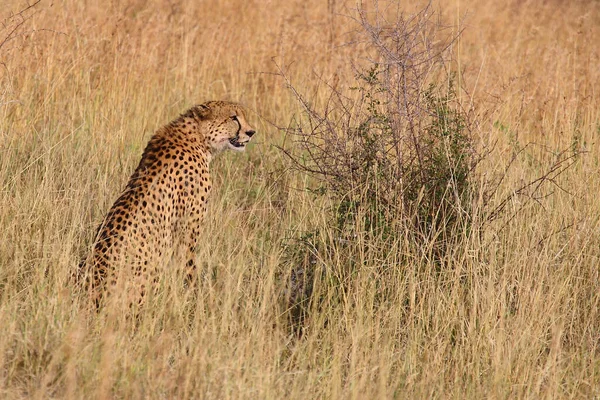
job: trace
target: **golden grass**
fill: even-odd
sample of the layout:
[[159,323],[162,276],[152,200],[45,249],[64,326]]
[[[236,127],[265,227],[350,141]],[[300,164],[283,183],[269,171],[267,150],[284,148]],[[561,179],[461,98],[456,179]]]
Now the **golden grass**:
[[[75,0],[42,1],[22,27],[24,34],[0,48],[0,383],[0,398],[386,398],[441,397],[540,398],[600,396],[600,176],[599,172],[600,98],[600,11],[593,1],[445,1],[436,5],[448,26],[460,23],[466,29],[453,51],[477,110],[494,110],[481,116],[478,133],[484,143],[497,143],[484,172],[502,171],[517,143],[535,142],[554,152],[574,143],[589,151],[560,178],[560,187],[539,206],[530,205],[502,230],[490,225],[481,244],[474,239],[450,261],[445,275],[436,275],[426,260],[399,261],[387,280],[388,302],[377,304],[373,275],[381,260],[368,253],[347,297],[312,316],[313,328],[296,340],[281,319],[278,298],[282,289],[282,244],[309,226],[326,225],[320,201],[304,191],[308,177],[285,171],[286,158],[272,146],[283,138],[268,120],[285,127],[298,109],[276,72],[274,61],[285,67],[294,82],[319,99],[317,75],[346,87],[353,85],[349,62],[358,56],[346,42],[355,26],[349,18],[354,1],[310,1],[107,1],[98,6]],[[216,183],[199,257],[204,268],[197,296],[169,287],[154,299],[136,328],[108,312],[90,317],[66,288],[67,277],[90,242],[95,227],[126,182],[152,132],[191,105],[210,99],[242,100],[254,113],[250,118],[258,128],[256,143],[243,154],[225,154],[212,164]],[[536,175],[553,159],[549,152],[534,151],[511,168],[501,194],[506,195],[520,181]],[[24,8],[24,1],[9,0],[0,18]],[[401,243],[386,256],[392,264],[410,243]]]

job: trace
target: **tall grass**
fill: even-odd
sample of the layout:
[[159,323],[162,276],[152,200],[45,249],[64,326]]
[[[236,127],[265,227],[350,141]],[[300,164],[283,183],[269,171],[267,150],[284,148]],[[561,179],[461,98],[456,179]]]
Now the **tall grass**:
[[[209,0],[204,2],[108,1],[98,5],[70,0],[42,1],[22,19],[7,19],[0,38],[21,21],[14,37],[0,51],[0,398],[201,398],[546,397],[588,398],[600,395],[600,205],[599,201],[600,56],[596,42],[600,34],[600,12],[591,1],[442,1],[433,7],[450,32],[465,29],[453,48],[462,104],[472,103],[478,124],[474,128],[478,143],[491,151],[479,168],[483,178],[508,171],[492,201],[499,201],[556,162],[557,152],[569,146],[587,152],[534,202],[527,196],[512,196],[505,209],[512,217],[497,220],[480,235],[466,237],[462,247],[445,253],[443,263],[431,259],[423,246],[405,237],[386,250],[360,245],[364,237],[357,235],[356,272],[340,285],[314,279],[322,300],[314,307],[301,338],[294,334],[285,317],[285,290],[293,266],[285,262],[286,243],[315,227],[324,232],[319,241],[335,240],[326,217],[332,199],[304,190],[314,186],[313,178],[289,169],[288,158],[273,145],[284,146],[285,136],[274,126],[286,126],[302,111],[278,74],[277,64],[318,103],[326,100],[323,82],[346,89],[354,82],[355,66],[369,51],[353,44],[355,2],[262,2]],[[65,282],[90,244],[94,229],[129,177],[153,131],[191,105],[210,99],[227,99],[245,102],[259,134],[244,154],[224,154],[212,163],[215,185],[198,259],[201,266],[198,293],[182,291],[167,271],[163,290],[152,300],[136,325],[109,310],[90,316]],[[311,262],[341,273],[345,253],[319,253]],[[0,9],[0,19],[25,8],[26,2],[9,0]],[[385,12],[416,11],[391,4]],[[368,2],[364,10],[374,12],[376,3]]]

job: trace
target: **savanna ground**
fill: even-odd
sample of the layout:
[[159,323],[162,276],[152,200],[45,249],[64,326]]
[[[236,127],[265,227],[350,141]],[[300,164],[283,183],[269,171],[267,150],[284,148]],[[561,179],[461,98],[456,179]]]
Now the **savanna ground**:
[[[387,253],[365,251],[359,254],[361,268],[350,276],[343,292],[322,292],[328,306],[313,309],[300,336],[290,329],[281,300],[292,264],[285,262],[290,243],[312,229],[327,230],[329,198],[304,189],[312,185],[312,176],[289,168],[290,161],[276,146],[289,144],[282,129],[303,111],[278,72],[281,67],[294,85],[318,103],[326,81],[343,91],[351,87],[363,54],[351,45],[353,32],[360,28],[352,18],[356,2],[345,1],[106,1],[99,5],[74,0],[42,1],[18,17],[26,2],[10,0],[0,7],[5,22],[0,39],[0,71],[0,398],[448,398],[591,398],[600,396],[600,78],[600,3],[592,1],[466,1],[450,0],[432,4],[437,16],[450,33],[464,32],[452,46],[453,61],[449,64],[461,81],[460,101],[473,107],[477,144],[490,152],[479,166],[481,179],[508,170],[492,202],[499,202],[522,184],[543,174],[564,148],[581,150],[573,165],[544,187],[535,202],[526,196],[512,196],[503,216],[445,256],[442,267],[408,241],[397,240]],[[106,310],[91,315],[67,286],[68,276],[90,245],[95,227],[125,184],[152,132],[191,105],[210,99],[243,101],[259,133],[244,154],[223,154],[213,164],[215,184],[199,256],[202,268],[197,295],[167,284],[136,323]],[[335,271],[338,254],[316,261]],[[382,279],[380,265],[388,266]]]

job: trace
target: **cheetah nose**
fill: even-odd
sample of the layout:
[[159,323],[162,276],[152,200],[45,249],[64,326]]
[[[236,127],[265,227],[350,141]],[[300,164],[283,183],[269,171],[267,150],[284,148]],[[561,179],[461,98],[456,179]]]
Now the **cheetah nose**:
[[253,130],[249,130],[251,131],[246,131],[246,135],[249,137],[252,137],[255,133],[255,131]]

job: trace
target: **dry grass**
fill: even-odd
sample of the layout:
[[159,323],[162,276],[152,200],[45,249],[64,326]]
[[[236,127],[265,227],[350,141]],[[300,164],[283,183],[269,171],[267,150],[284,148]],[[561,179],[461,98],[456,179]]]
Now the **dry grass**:
[[[385,255],[387,264],[399,260],[386,281],[387,302],[378,302],[373,276],[381,259],[367,253],[348,295],[312,316],[312,327],[301,339],[294,338],[281,317],[278,300],[282,287],[282,243],[310,226],[324,225],[322,202],[304,191],[308,177],[285,171],[286,159],[273,146],[284,138],[267,120],[284,127],[299,110],[276,72],[274,61],[284,66],[294,82],[319,100],[318,75],[344,88],[352,84],[349,62],[359,56],[347,43],[355,26],[346,16],[353,1],[201,1],[107,1],[96,7],[76,0],[41,1],[18,31],[24,33],[0,47],[0,327],[0,398],[357,398],[394,397],[589,398],[600,396],[600,173],[600,54],[600,11],[593,1],[448,1],[436,5],[449,27],[462,23],[466,31],[455,48],[457,64],[478,110],[483,110],[478,133],[484,143],[497,143],[484,172],[502,172],[512,153],[527,142],[539,143],[511,168],[500,194],[505,196],[515,184],[537,174],[552,161],[552,152],[570,145],[584,146],[588,153],[557,182],[564,190],[556,190],[538,205],[533,203],[503,227],[490,226],[481,241],[473,239],[448,260],[448,268],[438,275],[427,260],[399,257],[412,243],[399,243]],[[217,180],[200,255],[203,273],[198,296],[166,287],[136,327],[107,312],[94,317],[83,312],[65,284],[102,216],[127,181],[151,132],[191,105],[209,99],[241,100],[256,113],[251,118],[260,132],[246,154],[225,154],[212,165]],[[9,0],[0,18],[24,8],[24,1]]]

